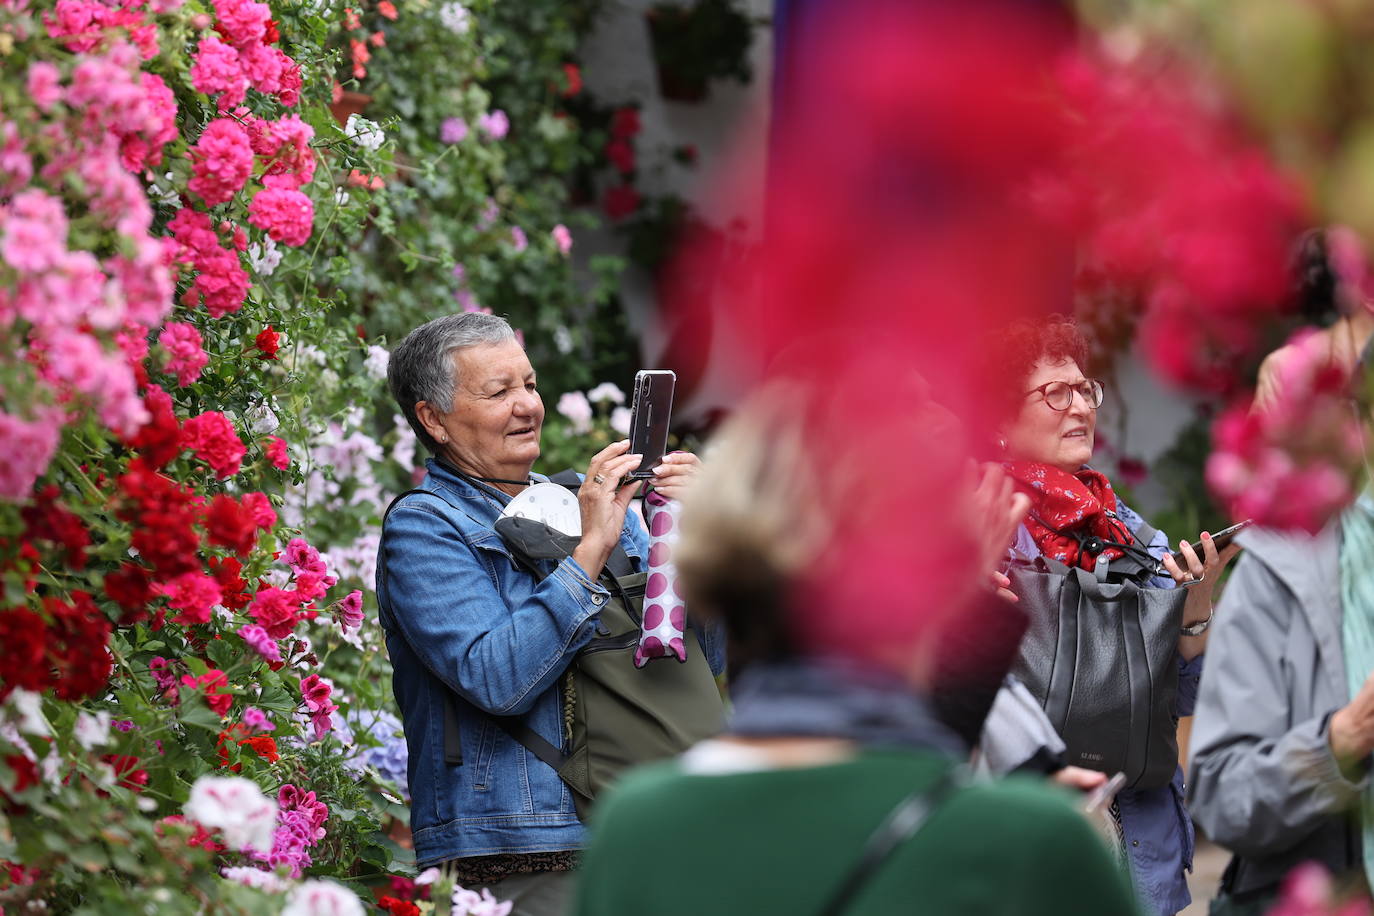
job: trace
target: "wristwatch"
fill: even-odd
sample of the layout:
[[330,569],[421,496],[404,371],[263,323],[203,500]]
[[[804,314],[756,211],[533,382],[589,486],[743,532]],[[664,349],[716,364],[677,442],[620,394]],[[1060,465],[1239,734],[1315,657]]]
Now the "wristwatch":
[[1199,636],[1206,632],[1215,614],[1215,607],[1213,607],[1209,613],[1208,617],[1198,622],[1188,626],[1182,626],[1180,629],[1181,634],[1185,636],[1194,637]]

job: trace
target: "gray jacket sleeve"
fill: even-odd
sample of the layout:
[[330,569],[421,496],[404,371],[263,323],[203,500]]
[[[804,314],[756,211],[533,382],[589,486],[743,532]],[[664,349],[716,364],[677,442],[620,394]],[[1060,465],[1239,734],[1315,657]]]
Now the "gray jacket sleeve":
[[1013,676],[1008,675],[997,693],[984,725],[981,737],[978,771],[1002,777],[1026,763],[1043,750],[1056,757],[1063,754],[1065,746],[1039,704],[1024,685]]
[[1246,857],[1280,854],[1307,837],[1333,815],[1356,805],[1365,782],[1352,783],[1342,775],[1328,744],[1327,727],[1331,710],[1293,709],[1288,684],[1295,673],[1283,656],[1294,615],[1302,614],[1296,598],[1263,562],[1250,555],[1242,557],[1225,591],[1208,648],[1208,669],[1202,681],[1192,736],[1192,768],[1188,799],[1190,812],[1213,840]]

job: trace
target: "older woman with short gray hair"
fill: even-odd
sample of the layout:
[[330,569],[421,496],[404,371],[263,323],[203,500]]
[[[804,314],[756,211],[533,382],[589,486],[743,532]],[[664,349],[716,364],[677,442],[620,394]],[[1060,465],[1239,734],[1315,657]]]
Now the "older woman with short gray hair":
[[[557,747],[564,744],[564,706],[559,678],[598,631],[598,614],[612,597],[601,571],[617,546],[642,571],[648,555],[648,535],[636,514],[627,512],[638,485],[622,479],[642,461],[623,440],[592,456],[577,497],[582,534],[571,554],[537,575],[520,563],[494,527],[508,501],[544,477],[533,474],[545,414],[534,369],[510,325],[501,317],[466,312],[437,318],[412,331],[394,351],[388,366],[388,384],[403,414],[432,455],[424,485],[393,502],[384,522],[378,567],[378,600],[410,755],[411,823],[419,867],[442,865],[462,886],[490,887],[499,898],[515,900],[517,914],[563,913],[574,854],[582,846],[583,830],[569,790],[556,773],[512,734],[531,732]],[[679,496],[699,466],[694,455],[667,455],[656,473],[655,487],[669,497]]]

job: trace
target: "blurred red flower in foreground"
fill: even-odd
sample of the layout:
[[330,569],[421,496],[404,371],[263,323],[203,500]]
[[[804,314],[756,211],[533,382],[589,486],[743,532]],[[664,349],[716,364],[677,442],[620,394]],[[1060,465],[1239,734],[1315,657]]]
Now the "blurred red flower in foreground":
[[1206,475],[1210,487],[1236,519],[1251,518],[1265,525],[1317,532],[1352,499],[1363,458],[1361,423],[1351,395],[1351,375],[1342,367],[1331,362],[1328,346],[1318,334],[1302,331],[1289,345],[1291,355],[1280,370],[1277,398],[1260,410],[1241,403],[1220,417],[1213,429],[1215,451],[1208,460]]
[[[1287,235],[1298,214],[1294,196],[1277,173],[1215,113],[1195,101],[1186,83],[1157,76],[1149,83],[1080,51],[1062,21],[1023,4],[863,4],[863,15],[836,16],[793,51],[806,61],[784,93],[772,135],[764,238],[751,257],[724,258],[719,244],[690,240],[668,277],[667,323],[676,329],[676,365],[709,363],[735,392],[786,378],[820,482],[802,498],[818,501],[829,522],[825,545],[797,589],[806,640],[829,650],[875,659],[892,658],[936,621],[958,618],[983,527],[968,503],[967,440],[993,438],[993,397],[973,371],[996,329],[1015,318],[1070,311],[1081,262],[1150,306],[1143,329],[1150,355],[1172,379],[1227,388],[1216,367],[1256,341],[1255,324],[1282,299]],[[720,196],[743,199],[756,183],[756,170],[742,169]],[[697,381],[683,371],[684,391]]]

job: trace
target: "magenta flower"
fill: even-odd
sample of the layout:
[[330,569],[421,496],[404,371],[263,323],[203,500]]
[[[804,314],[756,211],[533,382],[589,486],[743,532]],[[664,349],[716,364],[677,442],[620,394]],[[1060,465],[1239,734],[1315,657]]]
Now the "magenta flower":
[[481,116],[478,120],[478,129],[490,139],[499,141],[505,137],[509,130],[509,120],[504,111],[498,109]]
[[266,630],[261,625],[247,624],[238,629],[237,633],[246,643],[264,659],[270,662],[282,662],[279,644],[270,637]]
[[441,142],[448,144],[454,144],[462,142],[468,135],[469,129],[465,120],[459,117],[448,117],[443,120],[440,131]]
[[265,713],[255,707],[250,706],[245,709],[241,720],[243,725],[251,731],[262,732],[275,730],[275,726]]

